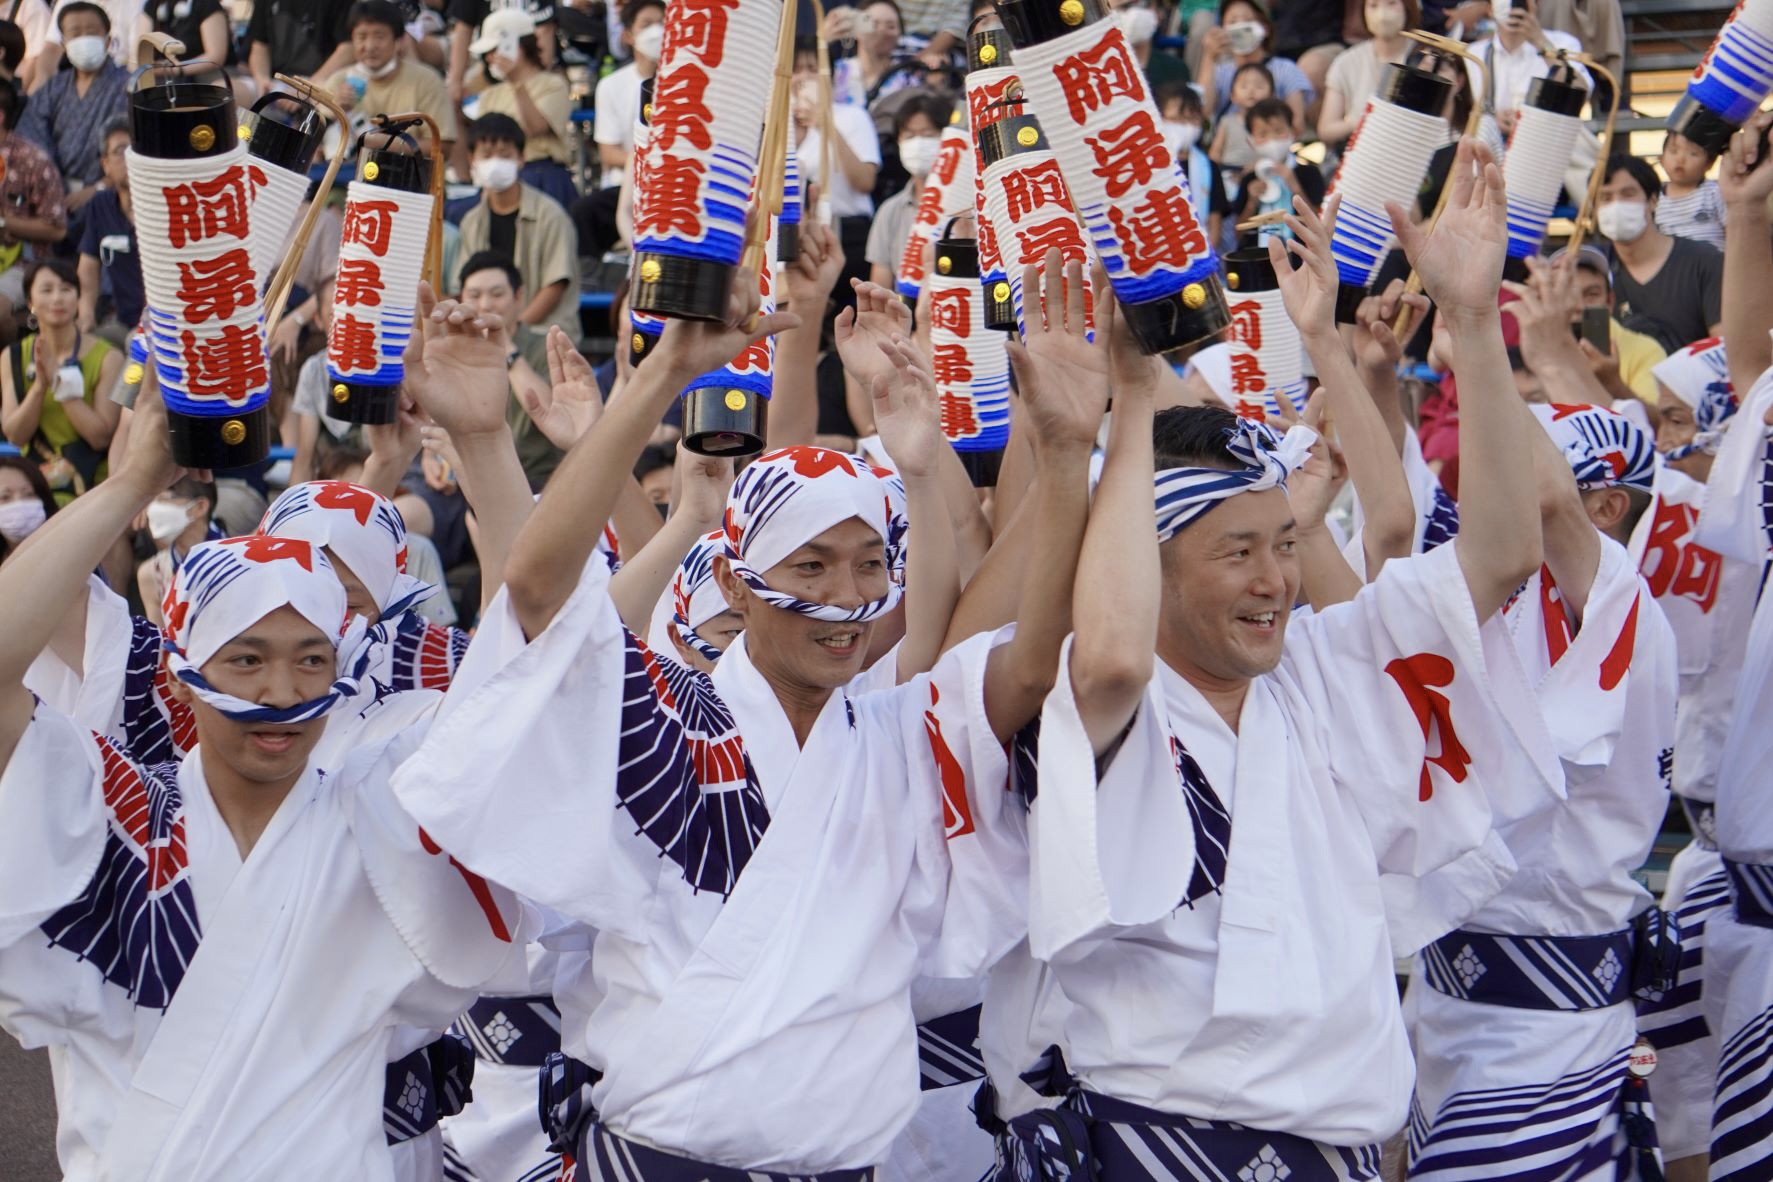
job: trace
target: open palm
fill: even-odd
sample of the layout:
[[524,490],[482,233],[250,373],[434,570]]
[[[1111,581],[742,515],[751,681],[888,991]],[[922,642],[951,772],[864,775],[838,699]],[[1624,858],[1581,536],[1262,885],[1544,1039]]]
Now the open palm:
[[1430,297],[1444,312],[1493,310],[1501,282],[1507,243],[1506,194],[1502,175],[1487,147],[1468,137],[1459,142],[1449,179],[1451,194],[1435,226],[1428,232],[1411,223],[1404,208],[1392,202],[1387,205],[1394,231]]
[[1093,442],[1106,409],[1110,371],[1109,344],[1115,312],[1106,282],[1098,286],[1096,341],[1089,341],[1085,332],[1083,268],[1077,263],[1063,264],[1059,250],[1049,250],[1041,267],[1025,267],[1023,292],[1038,296],[1026,305],[1024,343],[1007,342],[1021,398],[1037,445]]
[[526,387],[520,393],[527,414],[549,441],[562,450],[570,449],[596,422],[603,410],[603,399],[593,369],[558,326],[552,326],[546,342],[550,385],[547,390]]
[[[896,294],[876,284],[859,280],[854,282],[856,301],[854,308],[842,311],[834,323],[834,338],[844,369],[866,389],[872,389],[876,379],[890,379],[895,369],[888,347],[893,341],[909,339],[912,334],[912,313]],[[921,367],[928,369],[927,360]]]
[[405,353],[405,389],[422,411],[453,434],[463,436],[495,431],[504,424],[508,382],[507,358],[509,345],[502,319],[495,315],[484,316],[453,300],[436,301],[428,283],[420,281],[418,321]]

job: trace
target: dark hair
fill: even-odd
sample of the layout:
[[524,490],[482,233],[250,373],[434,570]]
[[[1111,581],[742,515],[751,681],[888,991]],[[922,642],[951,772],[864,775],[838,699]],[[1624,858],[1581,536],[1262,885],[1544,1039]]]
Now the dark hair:
[[1176,103],[1180,109],[1179,113],[1185,116],[1195,116],[1204,120],[1205,116],[1204,106],[1199,95],[1190,84],[1180,82],[1171,82],[1155,87],[1154,98],[1160,113],[1172,102]]
[[1293,111],[1284,100],[1272,96],[1254,103],[1245,114],[1245,124],[1248,129],[1259,121],[1279,120],[1285,123],[1290,130],[1293,126]]
[[1278,87],[1272,71],[1264,64],[1258,63],[1248,63],[1238,67],[1234,72],[1233,77],[1234,84],[1239,77],[1248,72],[1257,72],[1268,82],[1271,96],[1278,93]]
[[1245,466],[1229,450],[1228,443],[1237,425],[1237,416],[1223,406],[1199,405],[1171,407],[1158,412],[1153,418],[1153,440],[1155,464],[1158,469],[1181,467],[1206,467],[1236,470]]
[[672,467],[676,461],[673,449],[657,445],[649,445],[643,449],[633,468],[633,475],[636,480],[641,480],[658,469]]
[[1218,11],[1218,25],[1224,26],[1226,10],[1236,3],[1242,3],[1254,10],[1265,29],[1262,47],[1265,52],[1272,52],[1271,45],[1274,34],[1274,23],[1266,5],[1257,0],[1220,0]]
[[370,455],[368,449],[359,444],[346,443],[333,445],[323,450],[316,462],[315,475],[318,480],[337,479],[348,469],[365,464]]
[[23,99],[15,83],[5,79],[0,79],[0,115],[4,115],[4,127],[9,132],[15,129],[24,105]]
[[488,270],[500,270],[508,280],[514,292],[522,288],[523,284],[521,273],[509,256],[501,252],[489,250],[484,250],[476,253],[465,262],[459,273],[458,290],[465,288],[467,279],[472,275]]
[[168,489],[173,495],[188,500],[205,499],[209,507],[205,520],[213,518],[217,504],[217,490],[214,481],[199,480],[189,475],[185,475],[176,480]]
[[[24,475],[34,494],[43,506],[47,516],[53,516],[59,508],[55,498],[37,462],[18,455],[0,455],[0,470],[14,470]],[[4,538],[0,538],[0,562],[10,555],[12,547]]]
[[101,150],[111,137],[118,134],[129,136],[133,135],[132,127],[127,117],[121,117],[110,121],[104,126],[98,141]]
[[102,22],[108,37],[113,28],[109,15],[103,7],[88,0],[73,0],[62,8],[56,17],[56,26],[59,33],[64,29],[63,23],[69,14],[84,12],[96,14]]
[[1662,151],[1666,151],[1672,141],[1681,140],[1692,145],[1702,152],[1709,164],[1716,161],[1719,157],[1720,153],[1712,151],[1703,144],[1678,132],[1670,131],[1666,133]]
[[23,288],[27,299],[27,303],[36,278],[45,271],[50,272],[67,284],[79,291],[81,286],[74,264],[61,258],[50,258],[35,261],[29,265],[25,273]]
[[1640,186],[1648,199],[1655,199],[1662,194],[1662,182],[1655,170],[1646,162],[1634,156],[1616,154],[1607,159],[1602,183],[1610,182],[1617,173],[1624,171]]
[[471,123],[468,134],[468,147],[470,151],[483,143],[507,143],[513,145],[520,153],[525,147],[527,138],[517,121],[505,114],[491,113],[478,118]]
[[1628,509],[1616,528],[1619,532],[1617,536],[1624,539],[1629,539],[1635,531],[1640,520],[1652,503],[1652,495],[1645,490],[1629,487],[1624,487],[1628,500]]
[[0,20],[0,65],[10,72],[16,70],[22,63],[26,55],[27,45],[23,31],[14,21]]
[[634,22],[642,12],[649,8],[657,8],[664,12],[666,6],[664,0],[627,0],[620,8],[619,17],[625,31],[631,28]]
[[879,4],[884,4],[892,9],[899,22],[901,33],[906,29],[902,11],[896,0],[861,0],[855,5],[858,12]]
[[901,101],[893,115],[893,131],[895,138],[903,134],[912,117],[922,113],[939,132],[949,124],[953,111],[953,103],[946,97],[925,87],[907,94]]
[[347,21],[347,32],[354,32],[359,25],[367,23],[382,25],[390,30],[396,39],[404,34],[406,22],[400,9],[388,0],[357,0],[348,12]]

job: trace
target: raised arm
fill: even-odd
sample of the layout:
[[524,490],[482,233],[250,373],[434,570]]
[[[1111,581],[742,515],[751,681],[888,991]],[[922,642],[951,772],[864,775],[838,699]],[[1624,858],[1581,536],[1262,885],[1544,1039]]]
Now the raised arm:
[[1501,173],[1486,148],[1469,138],[1460,140],[1448,183],[1452,188],[1446,208],[1430,234],[1410,222],[1408,211],[1394,203],[1387,206],[1397,236],[1445,321],[1461,396],[1461,527],[1455,546],[1478,619],[1486,620],[1541,563],[1542,551],[1530,450],[1523,445],[1521,407],[1504,346],[1496,298],[1506,246],[1506,196]]
[[985,680],[985,707],[995,735],[1005,743],[1037,715],[1055,680],[1060,647],[1071,626],[1071,602],[1080,546],[1089,514],[1088,460],[1107,402],[1111,327],[1116,321],[1105,281],[1097,289],[1095,345],[1086,340],[1083,306],[1083,271],[1076,262],[1063,267],[1057,249],[1046,253],[1043,267],[1024,269],[1024,293],[1040,292],[1039,307],[1027,309],[1026,345],[1009,344],[1038,471],[1032,508],[1041,526],[1034,536],[1013,639],[990,653]]
[[1401,456],[1410,426],[1404,412],[1397,369],[1402,357],[1402,346],[1390,326],[1400,308],[1407,306],[1413,310],[1412,323],[1419,325],[1428,309],[1427,300],[1418,294],[1405,295],[1403,279],[1394,280],[1382,294],[1364,299],[1356,311],[1356,324],[1346,330],[1360,379],[1385,425],[1395,447]]
[[1615,400],[1595,374],[1569,328],[1581,305],[1568,256],[1556,263],[1543,265],[1529,259],[1530,278],[1527,284],[1504,282],[1503,287],[1519,297],[1508,309],[1519,327],[1522,360],[1548,390],[1556,390],[1555,402],[1611,408]]
[[656,605],[669,586],[674,574],[696,541],[720,526],[727,495],[735,477],[731,460],[696,455],[680,445],[676,458],[677,496],[671,515],[646,544],[611,577],[610,594],[626,627],[641,638],[647,635]]
[[[817,371],[821,333],[831,292],[842,273],[846,259],[832,229],[809,218],[801,223],[799,257],[785,269],[784,304],[801,316],[801,326],[780,334],[777,341],[772,392],[766,428],[769,449],[813,444],[818,426]],[[809,208],[816,204],[817,184],[809,184]]]
[[[1270,238],[1267,252],[1280,280],[1283,301],[1318,375],[1326,413],[1331,419],[1365,516],[1362,539],[1368,580],[1376,578],[1387,559],[1408,557],[1413,547],[1417,519],[1399,453],[1389,428],[1364,386],[1338,330],[1334,314],[1339,275],[1330,248],[1330,227],[1336,212],[1321,220],[1303,198],[1295,198],[1295,213],[1285,219],[1294,236],[1283,245],[1279,238]],[[1295,270],[1286,257],[1288,250],[1301,262]]]
[[1769,224],[1768,202],[1773,193],[1773,154],[1757,154],[1760,137],[1773,123],[1773,111],[1761,111],[1733,137],[1728,152],[1719,160],[1719,184],[1727,213],[1722,288],[1722,328],[1731,380],[1740,398],[1773,362],[1773,244],[1773,230]]
[[665,410],[691,380],[719,366],[756,341],[800,323],[793,313],[777,312],[750,323],[758,304],[756,274],[740,269],[730,292],[728,316],[723,324],[673,320],[667,326],[653,354],[590,431],[577,441],[550,480],[548,492],[514,541],[506,563],[506,581],[517,618],[529,637],[543,632],[576,587],[603,524],[609,519],[635,462]]

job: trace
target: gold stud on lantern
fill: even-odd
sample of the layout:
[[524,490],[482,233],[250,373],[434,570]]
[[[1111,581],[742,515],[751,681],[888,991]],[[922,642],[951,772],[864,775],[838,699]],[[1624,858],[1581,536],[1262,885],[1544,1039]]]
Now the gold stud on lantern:
[[992,297],[995,302],[1002,303],[1010,300],[1011,292],[1009,283],[1000,281],[994,284],[992,291]]
[[251,128],[247,125],[243,123],[237,127],[237,138],[243,142],[250,140],[252,133]]
[[230,419],[223,424],[220,434],[224,442],[232,446],[237,445],[244,441],[247,431],[246,425],[237,419]]
[[740,390],[728,390],[725,396],[724,402],[728,410],[735,411],[743,410],[747,404],[747,396]]
[[1191,310],[1201,308],[1206,302],[1207,297],[1205,288],[1201,284],[1191,283],[1184,288],[1182,294],[1184,304]]
[[645,346],[645,342],[641,333],[637,332],[632,335],[630,344],[632,352],[638,353],[644,350]]
[[939,273],[945,275],[950,273],[953,265],[951,260],[948,256],[944,255],[937,260],[937,268]]
[[1238,272],[1234,271],[1229,271],[1227,277],[1227,286],[1234,290],[1238,290],[1240,286],[1240,278]]
[[371,181],[375,180],[379,175],[380,171],[379,166],[372,161],[364,165],[363,174],[364,178]]
[[998,51],[995,45],[987,43],[980,46],[977,55],[979,61],[983,64],[989,66],[997,60]]
[[1016,136],[1018,144],[1024,147],[1032,147],[1038,142],[1039,134],[1033,126],[1025,126],[1018,131]]
[[640,275],[643,281],[651,283],[659,280],[662,268],[659,262],[649,258],[643,262],[640,268]]
[[349,399],[349,391],[347,386],[341,383],[333,385],[332,394],[333,401],[343,404]]
[[1083,21],[1085,14],[1084,5],[1078,0],[1064,0],[1059,9],[1060,18],[1067,26],[1077,26]]
[[215,131],[206,125],[200,125],[190,130],[189,139],[191,146],[199,152],[206,151],[215,143]]

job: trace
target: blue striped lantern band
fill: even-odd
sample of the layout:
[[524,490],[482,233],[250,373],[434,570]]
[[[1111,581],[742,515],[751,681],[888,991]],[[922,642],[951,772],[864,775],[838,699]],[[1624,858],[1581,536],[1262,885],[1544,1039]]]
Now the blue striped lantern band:
[[[1089,251],[1064,176],[1037,118],[1026,114],[1009,114],[980,133],[981,152],[986,165],[984,185],[985,210],[1007,273],[1008,295],[1018,332],[1023,332],[1025,324],[1023,268],[1041,263],[1049,250],[1057,249],[1064,263],[1080,262],[1088,285],[1091,281]],[[1093,294],[1086,285],[1085,298],[1086,322],[1093,338]],[[987,297],[994,300],[1001,294],[994,289]]]
[[1583,128],[1580,116],[1588,91],[1578,83],[1543,77],[1530,82],[1505,152],[1503,167],[1506,192],[1509,279],[1523,281],[1526,275],[1524,259],[1538,255]]
[[659,340],[665,324],[665,318],[630,310],[629,317],[631,331],[628,340],[630,367],[637,367],[649,356]]
[[915,303],[926,280],[924,259],[926,251],[936,240],[940,226],[952,217],[972,214],[975,202],[974,151],[971,135],[960,111],[956,110],[949,125],[941,134],[936,161],[931,168],[919,198],[898,268],[897,291],[903,298]]
[[1291,413],[1302,412],[1307,393],[1299,331],[1284,309],[1276,273],[1264,247],[1232,253],[1226,257],[1226,287],[1231,324],[1227,339],[1234,410],[1238,417],[1265,423],[1270,416],[1284,419],[1280,404],[1284,398]]
[[797,155],[791,144],[786,150],[782,198],[782,208],[777,220],[778,249],[776,254],[777,260],[786,264],[799,258],[799,233],[803,207],[803,196]]
[[1196,213],[1185,171],[1165,143],[1161,120],[1140,67],[1118,25],[1104,16],[1096,0],[1011,0],[999,9],[1016,48],[1016,63],[1030,109],[1048,137],[1086,235],[1107,274],[1125,321],[1144,353],[1168,351],[1217,335],[1229,324],[1217,258]]
[[759,166],[758,151],[771,88],[760,83],[759,66],[774,60],[781,10],[778,0],[669,0],[645,159],[635,183],[644,189],[635,214],[635,263],[631,304],[641,311],[669,317],[718,320],[725,316],[733,273],[742,255],[747,207]]
[[935,242],[933,271],[928,279],[931,357],[943,433],[957,452],[975,487],[994,487],[1009,429],[1009,363],[1004,337],[987,329],[984,322],[984,294],[979,284],[979,252],[975,240],[944,237]]
[[974,150],[974,214],[978,238],[980,282],[984,295],[985,327],[1004,332],[1017,327],[1011,291],[996,234],[986,211],[984,183],[985,165],[980,139],[982,129],[1010,114],[1020,112],[1020,81],[1010,65],[1011,44],[1007,33],[1000,28],[974,31],[969,38],[969,70],[965,82],[969,124]]
[[1396,242],[1386,208],[1388,202],[1408,208],[1415,202],[1435,151],[1445,142],[1447,126],[1442,113],[1454,84],[1430,71],[1403,64],[1390,64],[1343,152],[1343,160],[1330,193],[1342,197],[1332,235],[1332,254],[1336,261],[1341,285],[1336,309],[1338,322],[1354,323],[1356,310]]
[[[772,392],[775,339],[773,335],[746,348],[724,366],[689,383],[682,396],[683,445],[701,455],[741,457],[758,454],[763,448],[768,401]],[[772,312],[776,306],[774,269],[767,265],[759,268],[760,316]],[[769,244],[764,258],[772,257],[775,251],[775,222],[771,217]]]
[[1773,0],[1742,0],[1689,80],[1687,90],[1670,115],[1667,129],[1687,137],[1715,156],[1723,153],[1733,135],[1773,92]]
[[333,298],[333,312],[327,359],[328,386],[327,415],[355,423],[382,424],[396,421],[406,346],[415,330],[417,289],[426,256],[433,205],[430,189],[431,163],[427,158],[386,149],[364,150],[357,180],[348,186]]
[[132,77],[129,99],[131,147],[126,160],[133,192],[142,193],[134,208],[149,326],[146,342],[168,412],[173,455],[182,466],[232,467],[256,463],[267,453],[271,440],[268,362],[258,294],[263,282],[253,269],[250,213],[255,192],[230,87],[214,66],[197,61],[188,66],[145,66]]

